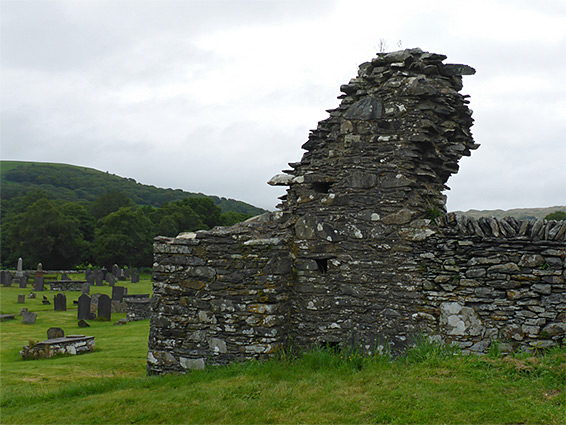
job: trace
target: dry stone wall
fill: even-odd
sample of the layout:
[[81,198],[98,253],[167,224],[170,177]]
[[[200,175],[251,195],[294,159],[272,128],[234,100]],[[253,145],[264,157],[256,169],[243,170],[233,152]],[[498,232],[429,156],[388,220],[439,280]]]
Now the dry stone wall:
[[559,344],[565,336],[565,222],[526,221],[460,218],[446,213],[444,191],[449,176],[458,170],[458,160],[477,148],[469,131],[473,122],[466,97],[460,93],[463,76],[476,72],[466,65],[444,64],[445,56],[412,49],[380,55],[360,66],[358,76],[342,87],[342,102],[309,136],[302,159],[271,180],[269,184],[289,186],[277,211],[234,226],[155,240],[154,290],[148,357],[149,373],[179,372],[214,364],[267,356],[283,345],[352,344],[371,352],[384,349],[399,350],[423,333],[443,341],[456,343],[468,350],[483,352],[494,339],[514,347]]

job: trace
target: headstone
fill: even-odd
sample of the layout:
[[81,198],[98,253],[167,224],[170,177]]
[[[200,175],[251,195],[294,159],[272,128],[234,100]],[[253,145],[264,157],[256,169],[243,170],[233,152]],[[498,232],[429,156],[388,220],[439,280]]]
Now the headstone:
[[82,328],[90,327],[90,326],[86,320],[82,319],[78,321],[78,325],[81,329]]
[[133,268],[131,272],[131,283],[138,283],[139,281],[139,273],[137,268]]
[[112,269],[111,273],[116,277],[118,277],[120,272],[120,269],[118,265],[116,264],[115,263],[112,267]]
[[42,303],[42,304],[46,305],[50,305],[51,304],[49,300],[48,300],[46,296],[43,296]]
[[89,285],[94,285],[95,283],[96,276],[95,272],[91,270],[87,270],[86,275],[85,273],[85,278]]
[[126,276],[124,270],[125,269],[120,269],[118,277],[119,282],[120,281],[124,281],[126,280]]
[[4,270],[0,272],[0,278],[2,286],[11,286],[12,280],[12,274],[8,271],[6,270]]
[[19,287],[21,288],[25,288],[27,287],[28,277],[24,275],[18,278],[19,282]]
[[44,289],[44,277],[42,276],[36,276],[34,282],[34,291],[43,291]]
[[71,280],[69,276],[65,273],[62,273],[61,278],[62,281],[66,281]]
[[129,279],[130,277],[130,270],[129,268],[125,268],[124,270],[123,268],[124,274],[126,279]]
[[78,302],[78,311],[77,316],[78,320],[84,319],[85,320],[90,320],[91,318],[91,311],[90,309],[91,301],[90,297],[86,294],[83,294],[79,297]]
[[25,294],[18,294],[17,301],[17,303],[25,303]]
[[106,276],[106,280],[109,284],[110,286],[114,286],[116,279],[115,275],[111,273],[107,273]]
[[62,328],[58,327],[52,327],[47,330],[47,339],[63,338],[64,336],[64,331]]
[[28,308],[22,308],[20,314],[21,316],[23,312],[28,312]]
[[34,324],[36,320],[37,316],[37,314],[33,312],[22,312],[22,323],[25,324]]
[[36,276],[39,275],[43,276],[43,268],[42,263],[38,263],[38,264],[36,272]]
[[95,285],[98,286],[102,286],[103,284],[104,276],[104,272],[101,270],[97,270],[95,273]]
[[54,295],[54,310],[57,311],[66,311],[67,309],[66,299],[66,295],[62,293],[61,293]]
[[98,302],[99,298],[104,294],[98,293],[94,293],[93,295],[92,293],[90,297],[91,301],[91,305],[90,310],[94,315],[95,318],[98,308]]
[[82,289],[81,290],[82,294],[87,294],[87,296],[90,292],[90,288],[91,284],[88,282],[87,282],[82,285]]
[[127,293],[127,288],[119,286],[114,286],[112,289],[112,300],[121,301],[123,300],[123,298]]
[[98,302],[98,318],[104,319],[105,320],[111,320],[111,300],[109,296],[105,294],[104,294],[99,297]]
[[15,276],[18,279],[22,277],[23,277],[23,261],[21,257],[18,260],[17,266],[17,270]]
[[32,292],[28,295],[29,300],[30,299],[36,299],[36,294]]

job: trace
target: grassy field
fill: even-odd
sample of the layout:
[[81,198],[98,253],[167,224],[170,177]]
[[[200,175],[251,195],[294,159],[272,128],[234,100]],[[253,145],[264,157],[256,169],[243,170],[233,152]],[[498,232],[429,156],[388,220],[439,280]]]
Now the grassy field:
[[[114,326],[126,314],[113,314],[110,322],[90,321],[91,328],[78,328],[73,300],[79,297],[79,292],[67,292],[69,311],[55,313],[52,306],[41,305],[41,297],[16,305],[17,294],[31,291],[13,288],[1,288],[1,313],[18,313],[23,306],[39,314],[35,325],[23,325],[20,319],[0,323],[1,423],[118,424],[137,423],[391,423],[566,424],[566,349],[558,349],[536,357],[530,355],[500,356],[496,353],[484,357],[464,356],[452,349],[424,343],[409,352],[405,357],[394,359],[384,356],[365,358],[357,354],[320,349],[299,356],[285,355],[267,362],[252,362],[211,369],[180,376],[148,377],[145,371],[149,322],[143,321]],[[23,362],[18,352],[31,340],[46,340],[46,330],[52,326],[62,327],[66,334],[83,334],[95,336],[96,352],[81,355]],[[152,285],[146,277],[138,284],[126,284],[129,293],[149,293]],[[91,292],[111,293],[111,287],[91,287]],[[52,301],[53,293],[44,293]]]

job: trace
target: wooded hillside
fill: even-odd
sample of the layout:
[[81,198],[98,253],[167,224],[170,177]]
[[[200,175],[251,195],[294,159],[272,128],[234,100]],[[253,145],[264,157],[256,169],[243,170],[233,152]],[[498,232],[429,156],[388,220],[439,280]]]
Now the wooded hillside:
[[46,194],[50,199],[57,199],[74,202],[86,201],[91,202],[102,194],[110,192],[121,192],[131,199],[134,203],[141,206],[146,205],[158,207],[165,203],[196,196],[207,196],[224,212],[232,211],[253,216],[266,211],[241,201],[197,193],[187,192],[180,189],[166,189],[142,184],[131,178],[126,178],[89,168],[64,164],[12,161],[0,161],[1,189],[0,197],[3,201],[7,201],[31,191],[40,190]]

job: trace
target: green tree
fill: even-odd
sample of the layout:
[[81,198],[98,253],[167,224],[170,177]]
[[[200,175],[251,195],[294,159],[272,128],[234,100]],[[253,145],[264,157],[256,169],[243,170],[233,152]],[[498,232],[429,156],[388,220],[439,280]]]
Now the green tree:
[[95,228],[96,220],[84,206],[78,203],[72,202],[64,202],[60,207],[61,212],[67,216],[73,218],[77,220],[79,224],[79,228],[85,240],[90,242],[93,240]]
[[135,204],[128,196],[121,192],[111,191],[98,196],[92,203],[90,208],[90,212],[94,218],[98,220],[108,215],[113,212],[115,212],[124,207],[133,207]]
[[108,215],[100,220],[99,227],[96,231],[93,244],[93,253],[96,263],[109,267],[114,264],[134,266],[152,266],[152,224],[150,220],[144,213],[142,209],[134,207],[124,207]]
[[209,228],[222,224],[222,210],[218,207],[216,205],[212,199],[202,196],[204,197],[190,197],[174,203],[184,206],[189,206],[201,219]]
[[65,215],[57,208],[53,202],[41,197],[28,207],[25,211],[10,217],[3,227],[6,237],[2,248],[3,256],[11,265],[21,256],[24,260],[25,266],[29,268],[34,267],[40,262],[47,268],[60,269],[71,268],[82,260],[89,247],[82,236],[77,219]]
[[229,211],[223,214],[222,213],[221,221],[223,226],[230,226],[246,220],[252,216],[248,214],[241,213],[232,211]]
[[545,220],[566,220],[566,212],[562,211],[557,211],[547,215],[545,218]]

